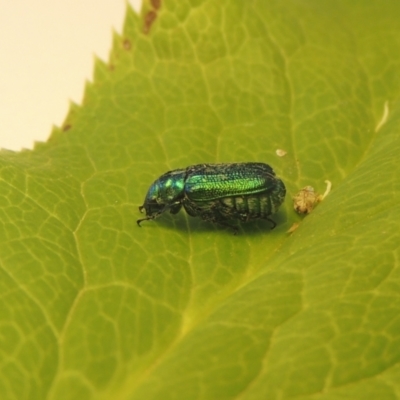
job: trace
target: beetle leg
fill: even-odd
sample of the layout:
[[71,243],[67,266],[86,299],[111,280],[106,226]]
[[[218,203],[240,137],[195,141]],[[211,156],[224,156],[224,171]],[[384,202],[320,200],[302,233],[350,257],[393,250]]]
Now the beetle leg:
[[141,227],[141,222],[148,220],[152,220],[158,217],[160,215],[158,214],[153,214],[155,215],[145,217],[145,218],[138,219],[137,222],[138,226]]
[[[152,220],[158,218],[160,215],[169,210],[172,214],[176,214],[180,209],[182,206],[181,202],[175,202],[177,203],[169,204],[165,205],[163,209],[151,215],[147,215],[145,218],[139,219],[137,221],[138,226],[141,227],[141,222],[148,220]],[[140,206],[138,211],[142,212],[145,207],[144,206]]]
[[224,216],[224,215],[220,213],[218,209],[214,207],[211,208],[212,211],[207,212],[199,214],[202,219],[206,221],[214,223],[222,227],[231,229],[232,231],[235,236],[238,232],[238,228],[235,226],[228,223],[231,219]]
[[275,228],[277,224],[276,223],[275,221],[268,217],[265,218],[272,224],[271,230]]
[[238,231],[238,227],[230,224],[226,222],[223,220],[215,220],[217,221],[212,221],[223,227],[231,229],[233,233],[233,235],[237,235]]

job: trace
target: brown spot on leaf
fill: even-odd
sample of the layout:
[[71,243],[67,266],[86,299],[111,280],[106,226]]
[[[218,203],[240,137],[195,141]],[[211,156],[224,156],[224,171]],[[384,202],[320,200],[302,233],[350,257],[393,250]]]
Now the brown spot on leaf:
[[144,21],[144,25],[143,30],[145,34],[149,33],[151,27],[157,17],[157,13],[154,11],[149,11],[146,15]]
[[161,0],[151,0],[151,4],[155,10],[158,10],[161,6]]
[[72,127],[72,125],[71,124],[67,124],[62,127],[62,131],[65,132],[71,129]]
[[127,39],[124,39],[123,42],[123,48],[126,50],[130,50],[132,46],[131,41]]

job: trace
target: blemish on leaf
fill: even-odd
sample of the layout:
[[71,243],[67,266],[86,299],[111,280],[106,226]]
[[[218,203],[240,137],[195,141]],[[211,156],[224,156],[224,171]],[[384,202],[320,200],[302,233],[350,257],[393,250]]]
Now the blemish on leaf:
[[287,232],[288,233],[292,233],[298,228],[300,224],[296,222],[292,224],[292,225]]
[[286,155],[288,153],[284,150],[282,149],[278,149],[277,148],[276,153],[279,157],[282,157]]
[[146,34],[148,34],[150,30],[152,25],[157,17],[157,13],[154,11],[150,11],[145,15],[143,31]]
[[158,10],[161,6],[161,0],[151,0],[151,4],[155,10]]
[[384,109],[383,114],[381,119],[376,126],[375,131],[376,132],[378,132],[381,128],[386,122],[388,118],[389,112],[389,107],[388,102],[387,100],[384,104]]
[[71,129],[72,127],[72,125],[71,124],[67,124],[62,127],[62,131],[65,132]]
[[123,42],[123,48],[126,50],[130,50],[132,46],[131,41],[127,39],[124,39]]

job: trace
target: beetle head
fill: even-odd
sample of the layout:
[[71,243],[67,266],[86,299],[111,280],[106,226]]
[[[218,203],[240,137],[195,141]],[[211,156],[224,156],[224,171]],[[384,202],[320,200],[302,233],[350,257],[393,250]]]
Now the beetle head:
[[184,190],[186,170],[174,170],[166,173],[159,178],[150,186],[143,205],[138,208],[142,213],[144,209],[148,218],[145,219],[154,219],[164,212],[169,210],[171,214],[176,214],[180,210],[182,206],[181,202],[184,195]]

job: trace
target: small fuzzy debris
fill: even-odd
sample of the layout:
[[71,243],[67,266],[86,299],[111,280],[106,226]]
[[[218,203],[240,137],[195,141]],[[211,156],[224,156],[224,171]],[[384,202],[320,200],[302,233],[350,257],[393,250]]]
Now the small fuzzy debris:
[[328,180],[323,181],[327,184],[327,187],[324,193],[321,197],[320,201],[322,201],[330,192],[332,187],[332,183]]
[[325,180],[327,187],[323,195],[319,195],[312,186],[307,186],[301,189],[293,198],[294,206],[295,211],[300,214],[309,214],[319,202],[320,202],[329,194],[331,190],[332,184],[329,180]]
[[312,211],[314,207],[319,201],[320,195],[317,194],[312,186],[306,186],[299,191],[293,198],[294,206],[295,211],[300,214],[308,214]]
[[286,155],[288,153],[284,150],[282,149],[278,149],[277,148],[276,153],[279,157],[282,157]]
[[292,225],[287,232],[288,233],[292,233],[298,228],[300,224],[296,222],[292,224]]

